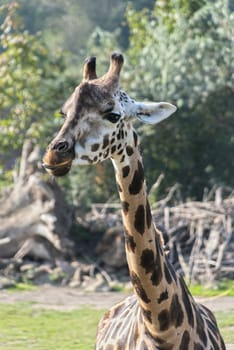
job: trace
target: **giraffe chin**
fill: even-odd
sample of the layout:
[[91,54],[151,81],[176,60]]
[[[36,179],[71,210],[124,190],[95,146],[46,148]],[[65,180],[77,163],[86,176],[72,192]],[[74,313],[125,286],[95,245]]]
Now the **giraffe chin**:
[[51,165],[44,163],[43,162],[43,166],[49,174],[56,177],[60,177],[64,176],[70,171],[72,163],[72,161],[68,161],[70,162],[63,163],[61,164]]

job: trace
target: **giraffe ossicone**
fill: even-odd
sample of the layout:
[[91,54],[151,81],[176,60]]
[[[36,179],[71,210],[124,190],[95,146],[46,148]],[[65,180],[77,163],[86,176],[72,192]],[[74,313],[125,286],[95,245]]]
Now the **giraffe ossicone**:
[[124,227],[126,253],[131,280],[135,294],[115,306],[106,314],[99,324],[96,341],[96,350],[182,350],[226,349],[214,317],[210,310],[195,302],[188,290],[181,276],[177,274],[168,260],[167,255],[164,251],[162,237],[153,222],[147,194],[142,161],[138,146],[138,138],[133,126],[134,118],[149,124],[155,124],[167,118],[176,111],[176,107],[166,102],[141,102],[135,101],[119,88],[119,78],[123,62],[123,55],[114,52],[111,56],[109,71],[98,79],[96,73],[96,60],[93,56],[85,61],[83,72],[83,81],[79,84],[60,110],[65,117],[64,123],[57,135],[49,145],[43,160],[44,166],[48,172],[55,176],[62,176],[68,173],[72,165],[95,164],[111,157],[115,172],[117,186],[122,206],[122,215]]

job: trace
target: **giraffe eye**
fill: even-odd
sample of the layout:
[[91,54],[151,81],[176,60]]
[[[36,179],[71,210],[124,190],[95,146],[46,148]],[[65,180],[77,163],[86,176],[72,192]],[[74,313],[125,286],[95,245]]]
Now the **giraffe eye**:
[[111,122],[111,123],[115,123],[119,121],[117,120],[119,120],[121,116],[120,114],[111,112],[111,113],[106,114],[104,117],[104,119],[105,119]]

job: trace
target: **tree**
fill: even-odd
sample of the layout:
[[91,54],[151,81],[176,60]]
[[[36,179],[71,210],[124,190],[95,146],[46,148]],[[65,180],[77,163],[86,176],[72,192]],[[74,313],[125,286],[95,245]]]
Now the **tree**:
[[61,74],[64,68],[63,60],[60,54],[50,55],[46,47],[43,43],[39,35],[32,35],[25,31],[21,24],[20,19],[17,13],[19,7],[16,3],[0,6],[0,18],[3,20],[0,28],[0,75],[1,79],[0,90],[0,154],[2,169],[12,169],[14,163],[21,151],[22,146],[25,139],[30,138],[41,144],[45,145],[59,123],[55,115],[56,109],[60,107],[64,98],[64,91],[66,87],[67,81]]
[[[128,19],[131,33],[129,54],[134,68],[126,73],[126,79],[127,89],[133,92],[137,98],[143,97],[147,99],[168,100],[177,104],[179,109],[175,117],[160,126],[155,130],[144,126],[139,129],[144,136],[143,141],[146,158],[146,166],[151,185],[161,171],[165,172],[166,178],[166,186],[178,181],[183,185],[184,193],[201,197],[204,186],[209,187],[216,183],[234,186],[233,175],[234,165],[231,161],[234,147],[233,133],[234,127],[232,112],[234,105],[233,93],[234,89],[233,76],[234,67],[233,52],[234,42],[233,27],[234,17],[227,0],[218,0],[214,2],[206,0],[204,4],[189,13],[185,9],[185,1],[169,2],[173,15],[173,21],[168,16],[168,11],[162,15],[164,7],[155,6],[154,12],[137,12],[130,8],[128,12]],[[158,171],[151,168],[153,163]]]
[[[51,50],[56,50],[58,46],[63,50],[68,51],[67,57],[67,62],[70,68],[77,64],[76,61],[77,57],[83,58],[86,50],[86,42],[96,27],[100,27],[102,30],[112,32],[119,28],[119,39],[123,47],[127,47],[128,43],[128,27],[125,18],[125,10],[129,0],[121,0],[117,2],[114,0],[100,0],[96,1],[88,0],[84,1],[80,0],[58,0],[54,1],[44,0],[31,1],[25,0],[17,0],[20,5],[19,12],[25,27],[31,34],[35,34],[41,30],[43,38]],[[138,11],[144,7],[153,9],[154,4],[154,0],[135,0],[131,2]],[[8,3],[10,0],[2,0],[3,3]]]

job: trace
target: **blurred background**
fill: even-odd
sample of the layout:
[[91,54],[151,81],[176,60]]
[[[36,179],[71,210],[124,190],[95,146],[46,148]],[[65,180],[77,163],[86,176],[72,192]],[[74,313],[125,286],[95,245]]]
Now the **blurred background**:
[[[125,57],[125,64],[121,74],[121,86],[132,97],[140,100],[167,101],[177,105],[178,110],[174,116],[157,127],[135,124],[141,139],[145,169],[151,203],[162,228],[170,237],[171,258],[190,279],[201,272],[200,265],[194,270],[195,253],[202,251],[202,256],[206,261],[202,271],[206,274],[213,270],[214,278],[219,278],[222,264],[226,261],[224,276],[233,276],[233,252],[225,254],[232,241],[234,210],[234,115],[234,0],[136,0],[132,1],[96,0],[37,1],[19,0],[15,2],[1,0],[0,13],[0,214],[0,256],[2,260],[2,276],[9,278],[9,258],[12,265],[12,274],[22,280],[22,264],[29,258],[33,261],[48,261],[58,268],[58,260],[73,260],[78,257],[108,265],[113,256],[103,257],[106,252],[114,241],[123,244],[118,234],[122,232],[121,219],[118,210],[118,197],[110,161],[95,167],[73,168],[66,178],[54,181],[41,169],[41,159],[46,147],[63,123],[59,111],[63,103],[81,80],[84,59],[88,56],[97,56],[97,75],[103,74],[108,68],[110,52],[121,51]],[[103,247],[98,246],[108,230],[115,226],[119,232],[110,232]],[[67,272],[59,265],[63,275],[54,274],[53,278],[63,279]],[[31,279],[31,265],[26,276]],[[77,268],[75,264],[71,269],[73,275]],[[121,255],[116,258],[117,264],[122,259]],[[196,235],[201,232],[199,243]]]

